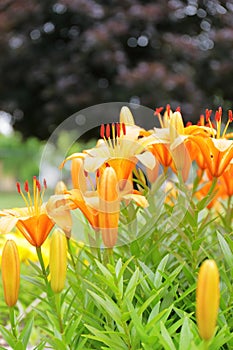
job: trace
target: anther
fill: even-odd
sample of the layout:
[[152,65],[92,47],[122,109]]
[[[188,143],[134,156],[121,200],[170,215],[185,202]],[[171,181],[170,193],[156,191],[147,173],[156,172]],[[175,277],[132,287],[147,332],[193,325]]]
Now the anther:
[[162,111],[164,108],[163,107],[159,107],[155,109],[154,115],[159,115]]
[[108,123],[106,126],[106,131],[105,132],[106,138],[110,138],[110,126]]
[[17,182],[16,183],[17,190],[19,194],[21,193],[21,189],[20,184],[21,183]]
[[100,134],[101,138],[104,138],[105,128],[104,124],[101,124],[100,130]]
[[43,184],[45,191],[47,188],[47,184],[46,179],[43,179]]
[[29,185],[27,179],[24,184],[25,193],[26,191],[28,194],[29,190]]
[[121,123],[122,127],[123,135],[126,135],[126,128],[125,123]]

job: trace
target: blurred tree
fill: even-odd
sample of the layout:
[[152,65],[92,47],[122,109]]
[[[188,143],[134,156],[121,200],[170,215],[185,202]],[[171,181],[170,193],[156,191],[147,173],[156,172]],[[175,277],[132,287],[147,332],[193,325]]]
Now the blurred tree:
[[47,138],[55,127],[74,112],[95,104],[107,102],[122,101],[138,103],[152,108],[169,103],[174,107],[180,105],[186,120],[196,118],[206,107],[217,108],[220,104],[225,110],[232,107],[233,86],[231,80],[233,73],[233,1],[205,0],[201,1],[193,0],[184,1],[178,0],[158,1],[128,0],[121,1],[111,0],[46,0],[41,1],[31,0],[2,0],[0,6],[0,47],[1,51],[0,62],[0,109],[12,114],[15,128],[21,131],[25,137],[33,135],[43,139]]

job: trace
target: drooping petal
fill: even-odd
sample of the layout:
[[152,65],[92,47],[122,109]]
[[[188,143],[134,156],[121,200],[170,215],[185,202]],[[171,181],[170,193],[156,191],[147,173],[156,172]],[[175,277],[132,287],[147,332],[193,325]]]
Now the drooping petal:
[[151,169],[151,170],[155,167],[156,163],[156,162],[155,158],[151,152],[147,151],[144,152],[140,154],[134,156],[147,168]]

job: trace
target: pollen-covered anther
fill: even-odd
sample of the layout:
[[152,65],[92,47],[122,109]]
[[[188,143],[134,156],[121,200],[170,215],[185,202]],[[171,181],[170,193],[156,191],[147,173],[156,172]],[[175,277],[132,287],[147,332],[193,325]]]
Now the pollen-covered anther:
[[162,107],[158,107],[157,109],[156,107],[154,114],[155,116],[160,114],[164,108]]
[[233,120],[233,115],[232,110],[229,110],[228,113],[228,118],[229,122],[232,122]]

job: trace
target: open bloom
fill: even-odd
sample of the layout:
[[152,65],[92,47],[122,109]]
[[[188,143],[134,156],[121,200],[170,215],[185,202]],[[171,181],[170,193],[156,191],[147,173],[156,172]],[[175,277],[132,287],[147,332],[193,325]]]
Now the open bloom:
[[228,139],[233,135],[226,133],[228,125],[232,122],[233,118],[232,115],[232,111],[229,111],[228,116],[228,120],[223,132],[221,136],[221,129],[222,125],[221,121],[222,117],[222,110],[220,107],[215,114],[215,118],[216,128],[214,128],[210,119],[212,111],[206,110],[206,116],[207,120],[211,127],[211,137],[202,137],[202,135],[192,135],[190,138],[191,142],[195,143],[198,147],[202,155],[205,165],[209,172],[212,177],[217,177],[221,176],[227,167],[233,159],[233,140]]
[[43,199],[44,191],[46,188],[46,184],[44,181],[44,186],[42,190],[40,183],[35,176],[33,179],[33,195],[31,196],[28,183],[26,180],[24,187],[25,193],[22,191],[19,183],[17,183],[17,188],[19,193],[23,198],[27,206],[23,208],[18,208],[0,211],[0,227],[1,233],[9,233],[15,225],[18,229],[24,236],[33,246],[40,247],[44,242],[54,225],[53,221],[48,215],[45,204],[43,204]]
[[[96,147],[89,150],[86,150],[82,153],[75,153],[65,159],[61,166],[63,166],[66,161],[81,158],[83,161],[83,167],[86,172],[95,173],[97,170],[101,173],[108,163],[112,167],[113,167],[116,173],[118,181],[131,179],[133,170],[138,162],[141,162],[146,168],[153,169],[155,165],[155,159],[151,153],[145,149],[143,139],[137,139],[142,129],[134,124],[131,112],[125,107],[122,108],[120,116],[120,120],[126,121],[129,125],[124,122],[101,125],[100,132],[101,139],[97,143]],[[73,163],[72,166],[72,173],[78,172],[75,170],[82,165]],[[120,185],[121,187],[126,182],[122,181]],[[81,183],[81,177],[78,182]]]
[[218,313],[220,293],[219,280],[219,274],[217,266],[214,260],[205,260],[201,266],[198,277],[196,297],[196,313],[198,329],[201,337],[205,340],[209,340],[213,336],[216,324],[217,317]]
[[1,265],[2,269],[2,277],[5,301],[8,306],[11,307],[15,305],[18,299],[19,288],[20,282],[20,263],[18,250],[16,244],[13,240],[7,240],[4,246],[2,254],[2,261]]

